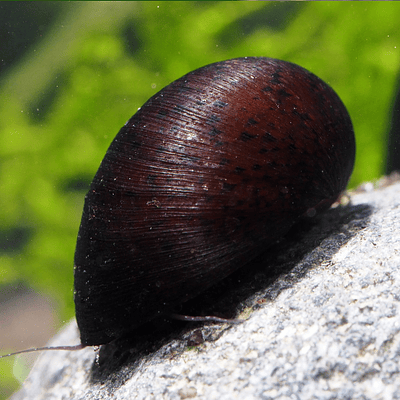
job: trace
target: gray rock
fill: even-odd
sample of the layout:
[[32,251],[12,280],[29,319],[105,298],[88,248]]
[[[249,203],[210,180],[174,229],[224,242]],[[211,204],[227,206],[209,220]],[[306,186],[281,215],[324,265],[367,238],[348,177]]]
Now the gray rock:
[[[63,351],[43,352],[21,390],[13,396],[12,400],[93,399],[233,399],[400,399],[400,229],[400,182],[387,187],[351,194],[351,204],[333,209],[314,219],[313,223],[303,223],[292,231],[287,237],[250,265],[207,293],[193,304],[205,307],[199,312],[238,312],[246,321],[238,325],[192,324],[169,327],[164,333],[147,331],[134,339],[105,346],[97,353],[91,348],[73,352]],[[50,344],[79,344],[79,336],[75,323],[71,322]],[[188,343],[201,341],[202,336],[205,342],[191,348]]]

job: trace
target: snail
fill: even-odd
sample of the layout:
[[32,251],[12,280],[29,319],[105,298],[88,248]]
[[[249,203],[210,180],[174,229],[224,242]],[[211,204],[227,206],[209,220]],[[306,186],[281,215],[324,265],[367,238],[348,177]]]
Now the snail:
[[334,90],[312,73],[293,63],[265,57],[245,57],[210,64],[187,74],[167,86],[149,99],[121,129],[109,147],[86,196],[74,259],[74,298],[81,345],[56,347],[66,349],[103,345],[119,338],[158,316],[172,314],[177,307],[244,265],[282,237],[299,219],[328,209],[340,196],[345,189],[353,169],[355,154],[355,141],[350,115]]

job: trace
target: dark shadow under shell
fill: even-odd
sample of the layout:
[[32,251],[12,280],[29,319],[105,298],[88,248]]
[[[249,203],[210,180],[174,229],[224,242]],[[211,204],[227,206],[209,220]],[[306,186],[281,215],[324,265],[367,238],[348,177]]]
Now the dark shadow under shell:
[[240,58],[212,64],[194,71],[172,83],[153,96],[122,128],[110,146],[87,194],[75,254],[75,293],[76,315],[83,345],[105,344],[163,313],[167,313],[248,262],[286,233],[299,218],[312,209],[318,211],[328,208],[345,188],[352,171],[355,157],[355,141],[350,117],[336,93],[319,78],[297,65],[269,58]]

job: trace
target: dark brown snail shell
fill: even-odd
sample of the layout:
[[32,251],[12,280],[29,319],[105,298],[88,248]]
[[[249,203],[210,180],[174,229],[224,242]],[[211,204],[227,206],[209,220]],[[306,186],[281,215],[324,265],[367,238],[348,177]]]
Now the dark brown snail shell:
[[304,214],[329,208],[345,189],[353,168],[355,153],[355,141],[351,121],[345,107],[335,92],[317,76],[294,64],[274,59],[247,57],[215,63],[191,72],[167,86],[147,101],[119,132],[109,148],[87,194],[75,254],[75,293],[76,315],[83,345],[98,345],[107,343],[161,314],[173,312],[174,308],[244,265],[281,237]]

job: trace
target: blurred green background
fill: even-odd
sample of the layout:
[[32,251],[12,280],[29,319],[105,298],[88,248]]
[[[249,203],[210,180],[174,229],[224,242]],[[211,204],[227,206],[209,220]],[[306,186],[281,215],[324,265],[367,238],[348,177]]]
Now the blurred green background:
[[[73,316],[73,254],[85,194],[109,144],[120,128],[148,98],[172,81],[192,70],[212,62],[243,56],[265,56],[279,58],[299,64],[322,78],[335,89],[346,105],[353,120],[357,143],[357,160],[350,187],[379,177],[384,173],[387,138],[400,65],[400,4],[385,2],[168,2],[0,2],[0,144],[0,298],[3,308],[15,296],[29,288],[49,300],[56,313],[51,323],[53,332]],[[21,356],[0,360],[0,399],[7,398],[26,374]],[[11,336],[12,316],[2,313],[1,327],[6,336]],[[24,341],[13,345],[18,349],[44,344]],[[5,339],[0,338],[0,355],[15,349],[3,345]],[[22,324],[26,336],[39,327]]]

